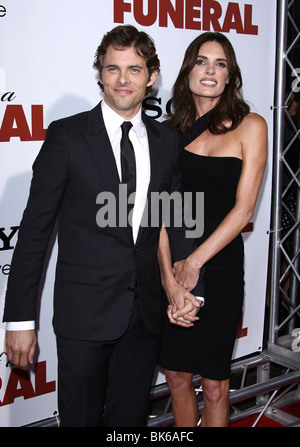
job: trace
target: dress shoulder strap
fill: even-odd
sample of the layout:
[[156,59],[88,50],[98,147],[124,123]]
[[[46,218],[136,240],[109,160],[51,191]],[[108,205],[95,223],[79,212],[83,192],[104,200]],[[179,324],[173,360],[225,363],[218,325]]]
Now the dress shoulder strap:
[[184,146],[186,146],[196,139],[199,135],[201,135],[209,126],[210,122],[209,120],[210,112],[207,113],[196,120],[189,129],[187,133],[187,134],[183,140]]

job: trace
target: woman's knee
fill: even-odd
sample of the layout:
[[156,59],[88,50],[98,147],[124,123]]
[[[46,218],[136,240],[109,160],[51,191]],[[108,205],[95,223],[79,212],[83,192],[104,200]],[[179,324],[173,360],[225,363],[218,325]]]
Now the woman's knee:
[[227,400],[228,399],[229,389],[229,380],[214,380],[203,378],[202,379],[203,395],[205,400],[210,402],[216,404],[223,400]]
[[193,375],[190,373],[183,372],[179,371],[172,371],[166,370],[165,372],[168,385],[171,391],[175,391],[178,390],[188,388],[192,385],[192,379]]

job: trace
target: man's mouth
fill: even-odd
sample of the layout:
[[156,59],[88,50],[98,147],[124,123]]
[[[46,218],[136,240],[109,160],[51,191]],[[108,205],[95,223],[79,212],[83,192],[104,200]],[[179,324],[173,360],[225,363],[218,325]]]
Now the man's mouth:
[[127,95],[132,93],[133,92],[129,89],[124,89],[118,88],[114,90],[116,91],[115,92],[121,95]]

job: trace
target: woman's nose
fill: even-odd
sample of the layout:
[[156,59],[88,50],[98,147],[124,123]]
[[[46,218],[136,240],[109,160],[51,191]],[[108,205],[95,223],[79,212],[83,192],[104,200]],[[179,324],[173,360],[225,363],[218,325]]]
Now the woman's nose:
[[215,72],[215,69],[213,64],[208,64],[206,68],[206,73],[211,75],[212,74]]

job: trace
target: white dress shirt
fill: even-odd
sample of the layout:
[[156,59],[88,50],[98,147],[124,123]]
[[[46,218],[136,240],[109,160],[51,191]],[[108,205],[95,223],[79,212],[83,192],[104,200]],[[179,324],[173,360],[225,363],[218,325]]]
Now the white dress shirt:
[[[148,140],[146,128],[142,120],[141,108],[137,115],[132,119],[130,121],[133,125],[129,132],[129,136],[134,148],[136,164],[136,192],[133,212],[132,223],[133,238],[135,243],[137,238],[139,228],[146,203],[148,190],[150,179],[150,160]],[[120,155],[121,125],[125,120],[113,110],[102,100],[102,109],[104,122],[112,147],[115,158],[120,180],[121,182],[121,162]]]

